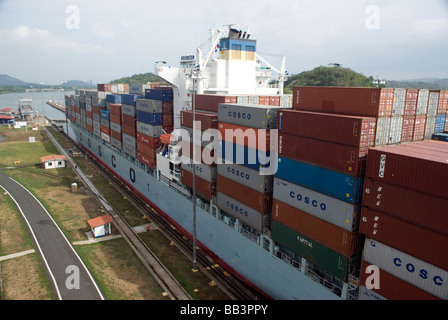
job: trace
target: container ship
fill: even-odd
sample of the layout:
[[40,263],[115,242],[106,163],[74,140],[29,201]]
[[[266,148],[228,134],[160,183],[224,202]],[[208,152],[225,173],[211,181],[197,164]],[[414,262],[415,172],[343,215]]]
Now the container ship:
[[[295,87],[292,95],[283,94],[283,84],[288,75],[283,57],[280,68],[275,68],[257,53],[257,41],[250,38],[250,34],[227,26],[211,32],[209,52],[180,57],[180,67],[168,67],[165,62],[155,62],[154,71],[167,85],[99,84],[97,90],[77,90],[74,95],[66,96],[66,114],[79,141],[89,152],[159,213],[191,238],[195,229],[198,245],[213,256],[234,274],[270,298],[282,300],[343,300],[446,299],[448,295],[448,230],[448,184],[448,143],[441,141],[445,138],[448,90],[374,88]],[[371,280],[376,271],[380,283]],[[275,73],[277,85],[270,83]]]

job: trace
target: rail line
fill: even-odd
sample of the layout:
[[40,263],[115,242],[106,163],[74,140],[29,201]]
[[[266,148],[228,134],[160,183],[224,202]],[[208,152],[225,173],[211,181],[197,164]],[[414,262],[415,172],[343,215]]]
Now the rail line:
[[[62,133],[70,142],[78,148],[103,175],[107,179],[143,214],[158,227],[160,231],[188,257],[192,259],[193,244],[189,238],[158,213],[151,206],[123,184],[121,180],[105,167],[96,160],[82,145],[76,142],[64,133]],[[229,296],[232,300],[263,300],[267,299],[264,295],[252,288],[244,282],[227,271],[202,250],[197,250],[197,266],[199,270],[205,274]]]
[[[60,151],[64,153],[76,172],[86,184],[87,186],[93,194],[93,198],[101,204],[108,212],[114,220],[115,225],[145,266],[151,273],[159,284],[165,291],[172,300],[192,300],[191,296],[187,293],[183,287],[179,284],[175,278],[148,247],[131,226],[123,219],[121,215],[112,208],[104,197],[75,164],[65,151],[51,134],[47,131],[49,137]],[[73,140],[68,137],[71,142],[78,147],[78,149],[89,156],[82,147],[80,148]],[[92,161],[95,165],[97,164]]]

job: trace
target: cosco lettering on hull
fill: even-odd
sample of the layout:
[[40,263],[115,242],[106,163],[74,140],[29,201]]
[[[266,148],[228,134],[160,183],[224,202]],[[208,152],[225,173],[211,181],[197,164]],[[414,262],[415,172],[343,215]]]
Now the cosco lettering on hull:
[[399,257],[395,257],[393,260],[394,265],[399,268],[403,269],[412,274],[417,274],[417,271],[419,276],[419,277],[426,280],[431,279],[435,285],[440,286],[442,286],[444,282],[442,277],[438,275],[433,276],[429,274],[429,271],[422,268],[419,270],[411,263],[404,263]]
[[316,208],[318,207],[323,211],[327,210],[326,209],[326,204],[324,203],[319,203],[317,200],[311,199],[307,196],[303,196],[303,195],[299,193],[297,194],[293,191],[290,192],[290,197],[306,204],[309,204]]

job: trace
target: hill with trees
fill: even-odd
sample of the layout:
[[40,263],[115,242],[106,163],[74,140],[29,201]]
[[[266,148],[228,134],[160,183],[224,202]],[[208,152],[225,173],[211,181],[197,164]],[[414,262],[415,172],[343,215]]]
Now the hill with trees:
[[110,83],[113,84],[125,83],[128,84],[145,84],[149,82],[150,83],[165,83],[165,81],[158,76],[150,72],[148,73],[140,74],[136,74],[129,77],[125,77],[111,81]]
[[371,76],[367,77],[348,68],[336,67],[330,67],[320,66],[312,70],[303,72],[289,77],[289,78],[285,83],[284,92],[291,94],[294,86],[332,86],[355,87],[375,87],[377,84],[373,84],[374,78]]

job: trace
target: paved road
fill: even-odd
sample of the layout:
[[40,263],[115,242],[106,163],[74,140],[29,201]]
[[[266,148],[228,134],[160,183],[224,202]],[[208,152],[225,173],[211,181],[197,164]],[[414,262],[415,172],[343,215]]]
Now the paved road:
[[[54,291],[57,298],[63,300],[104,300],[103,296],[95,282],[79,257],[54,221],[46,210],[34,196],[26,189],[17,182],[0,172],[0,187],[7,191],[14,200],[32,235],[42,259]],[[79,283],[79,289],[75,286]],[[77,275],[79,269],[79,277]]]

